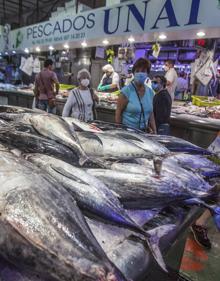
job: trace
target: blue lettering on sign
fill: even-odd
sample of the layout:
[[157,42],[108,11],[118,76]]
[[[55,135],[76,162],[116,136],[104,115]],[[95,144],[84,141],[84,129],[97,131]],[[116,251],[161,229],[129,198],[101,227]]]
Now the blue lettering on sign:
[[53,31],[53,35],[57,32],[55,31],[59,31],[59,33],[62,33],[59,22],[57,21],[54,27]]
[[118,16],[115,30],[114,31],[110,31],[109,29],[109,25],[110,13],[112,9],[108,9],[103,12],[105,12],[104,23],[104,32],[107,34],[113,34],[118,30],[120,18],[121,10],[122,6],[120,6],[117,8],[118,12]]
[[38,34],[37,30],[37,26],[34,26],[33,29],[33,38],[35,39],[39,37],[37,36]]
[[185,25],[189,25],[200,24],[202,23],[198,22],[198,17],[200,5],[200,0],[192,0],[191,10],[190,15],[190,17],[189,22]]
[[29,39],[29,38],[32,34],[32,28],[27,28],[27,39]]
[[127,23],[127,27],[125,31],[123,32],[131,32],[130,28],[129,30],[130,20],[130,13],[132,13],[134,17],[139,24],[143,31],[144,31],[145,27],[146,17],[147,10],[147,6],[150,0],[147,0],[142,2],[146,4],[145,5],[144,15],[143,17],[137,8],[135,4],[131,4],[127,5],[129,9],[128,12]]
[[[169,21],[169,26],[166,27],[174,27],[179,26],[179,25],[176,18],[172,4],[171,0],[166,0],[166,1],[156,21],[152,28],[153,29],[158,29],[157,25],[160,20],[163,20],[168,19]],[[166,9],[167,16],[161,16]]]
[[94,17],[95,19],[95,14],[93,13],[91,13],[87,16],[87,20],[88,22],[86,26],[88,26],[86,27],[90,29],[93,28],[95,26],[95,22]]
[[50,36],[52,33],[51,29],[49,32],[45,32],[48,31],[47,29],[49,26],[52,27],[52,24],[51,23],[47,23],[47,25],[46,23],[43,29],[43,32],[45,36]]
[[64,19],[63,21],[63,25],[62,29],[63,33],[66,33],[70,31],[72,27],[72,21],[69,19]]
[[38,36],[40,39],[43,35],[43,26],[41,23],[38,27]]
[[86,20],[85,17],[81,16],[79,16],[75,18],[73,22],[73,28],[78,31],[84,28],[86,24]]

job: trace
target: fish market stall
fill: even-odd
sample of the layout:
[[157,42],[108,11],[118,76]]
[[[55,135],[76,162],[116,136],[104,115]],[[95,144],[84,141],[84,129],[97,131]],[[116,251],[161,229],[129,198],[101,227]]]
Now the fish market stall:
[[177,281],[185,243],[189,228],[207,207],[212,213],[216,225],[219,229],[219,208],[212,204],[218,204],[216,184],[220,176],[220,167],[206,157],[212,153],[178,138],[147,135],[137,131],[101,122],[94,122],[92,126],[73,118],[60,118],[51,114],[20,107],[0,106],[0,175],[3,186],[0,193],[1,210],[0,223],[1,230],[0,251],[1,258],[11,263],[14,267],[4,262],[0,263],[0,276],[4,281],[37,280],[54,280],[64,281],[71,280],[136,281],[153,280]]

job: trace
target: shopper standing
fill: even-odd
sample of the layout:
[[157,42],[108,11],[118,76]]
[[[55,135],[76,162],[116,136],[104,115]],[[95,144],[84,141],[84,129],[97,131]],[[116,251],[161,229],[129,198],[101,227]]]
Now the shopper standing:
[[175,95],[175,99],[178,100],[183,100],[184,92],[185,94],[188,89],[188,82],[186,78],[185,79],[186,75],[185,72],[181,72],[180,71],[179,76],[177,80],[177,85]]
[[165,62],[165,68],[164,66],[165,73],[166,71],[165,77],[167,80],[167,89],[171,97],[172,101],[174,101],[175,93],[177,85],[177,81],[178,77],[176,70],[174,69],[174,65],[173,61],[169,60]]
[[151,64],[149,60],[143,58],[139,58],[136,62],[133,67],[132,71],[134,75],[133,81],[122,89],[118,101],[116,113],[116,123],[121,123],[127,126],[142,130],[147,131],[149,125],[153,133],[156,133],[156,126],[154,118],[153,109],[153,100],[154,94],[152,90],[145,83],[148,77],[151,68]]
[[155,120],[157,129],[157,133],[161,135],[169,135],[170,133],[170,119],[172,103],[172,100],[169,93],[166,88],[167,82],[166,78],[162,76],[155,76],[153,80],[152,81],[152,87],[156,94],[154,97],[153,104]]
[[102,92],[106,92],[109,93],[114,92],[120,89],[119,83],[120,81],[118,73],[115,72],[113,66],[109,64],[108,64],[104,66],[102,70],[103,70],[104,74],[102,78],[98,87],[98,91]]
[[55,113],[56,101],[56,95],[58,95],[59,91],[59,82],[56,74],[53,70],[53,61],[49,59],[47,59],[44,63],[44,69],[36,76],[35,83],[35,97],[37,101],[36,102],[36,107],[49,113]]
[[91,79],[91,75],[87,69],[83,69],[78,72],[77,77],[79,83],[79,87],[75,89],[73,89],[69,96],[64,108],[62,116],[65,117],[73,117],[85,122],[93,121],[95,118],[95,103],[98,102],[98,98],[94,93],[93,89],[89,87]]

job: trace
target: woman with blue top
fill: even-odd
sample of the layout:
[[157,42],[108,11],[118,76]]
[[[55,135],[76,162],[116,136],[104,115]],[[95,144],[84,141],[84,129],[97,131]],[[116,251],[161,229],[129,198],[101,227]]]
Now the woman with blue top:
[[154,94],[152,90],[144,83],[147,79],[150,72],[151,67],[151,63],[147,59],[141,58],[136,61],[133,67],[132,71],[134,75],[133,81],[122,89],[118,101],[116,113],[116,123],[125,125],[131,127],[142,130],[147,132],[148,128],[150,128],[152,132],[156,134],[156,126],[153,111],[153,102]]

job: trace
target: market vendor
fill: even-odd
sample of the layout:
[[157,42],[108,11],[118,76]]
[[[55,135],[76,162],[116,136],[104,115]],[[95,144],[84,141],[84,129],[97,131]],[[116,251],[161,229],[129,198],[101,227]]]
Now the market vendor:
[[89,71],[87,69],[83,69],[78,72],[77,77],[79,83],[79,87],[72,90],[64,107],[62,116],[65,117],[73,117],[85,122],[93,121],[95,118],[95,103],[98,102],[98,98],[94,93],[93,89],[90,88],[91,75]]
[[154,95],[153,90],[146,85],[145,82],[147,79],[151,68],[151,64],[149,60],[143,58],[139,58],[136,62],[133,67],[134,80],[128,85],[123,88],[119,97],[117,106],[116,115],[116,123],[120,124],[121,123],[127,126],[135,128],[147,132],[150,127],[152,132],[156,134],[156,127],[153,110],[153,101]]
[[103,92],[105,92],[109,93],[114,92],[120,89],[119,84],[119,77],[118,73],[115,72],[113,66],[109,64],[108,64],[104,66],[103,69],[104,74],[98,87],[98,91]]

